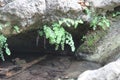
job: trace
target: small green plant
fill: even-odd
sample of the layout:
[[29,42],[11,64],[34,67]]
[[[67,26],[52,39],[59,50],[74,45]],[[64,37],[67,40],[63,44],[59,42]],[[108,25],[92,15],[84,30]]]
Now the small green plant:
[[64,24],[68,27],[74,26],[72,27],[77,28],[78,24],[83,24],[83,21],[81,19],[77,20],[69,19],[70,18],[65,18],[61,20],[59,20],[59,25],[63,25]]
[[86,7],[85,12],[87,15],[88,16],[91,18],[90,24],[90,28],[91,26],[93,30],[95,30],[99,27],[103,29],[104,30],[108,27],[110,26],[110,21],[106,18],[105,14],[104,16],[100,15],[99,16],[96,12],[95,14],[95,11],[93,7],[92,10],[91,10],[87,8]]
[[93,18],[90,23],[90,27],[92,27],[94,31],[95,30],[96,30],[97,27],[100,27],[104,30],[111,25],[110,24],[110,23],[108,19],[104,16],[97,16],[93,17]]
[[48,39],[50,44],[54,44],[56,46],[55,49],[56,50],[60,49],[59,48],[60,45],[61,47],[61,49],[64,50],[65,43],[66,44],[68,44],[71,48],[71,49],[74,53],[75,49],[74,42],[71,34],[64,29],[63,25],[67,26],[68,27],[74,26],[74,28],[76,28],[80,22],[82,25],[83,21],[81,20],[76,20],[68,19],[64,19],[57,22],[55,22],[50,26],[44,25],[43,27],[43,31],[39,31],[39,35],[41,36],[45,35],[46,39]]
[[20,33],[20,30],[18,26],[14,26],[13,29],[14,27],[14,31],[17,31],[15,32]]
[[[5,61],[4,57],[4,53],[8,54],[6,55],[11,55],[10,49],[8,48],[7,39],[1,32],[0,35],[0,58],[4,61]],[[11,26],[10,25],[10,23],[1,24],[0,22],[0,30],[1,30],[5,27]]]
[[113,17],[119,16],[120,14],[119,10],[118,12],[113,13],[112,16]]
[[6,41],[7,41],[7,38],[1,34],[0,37],[0,56],[3,61],[5,61],[3,53],[6,53],[8,55],[12,54],[11,53],[8,47],[8,45]]

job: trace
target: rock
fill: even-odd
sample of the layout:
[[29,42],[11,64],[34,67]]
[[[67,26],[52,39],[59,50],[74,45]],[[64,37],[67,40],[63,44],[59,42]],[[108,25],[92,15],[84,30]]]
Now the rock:
[[80,75],[79,76],[77,80],[120,80],[120,60],[119,60],[112,62],[108,64],[101,68],[94,70],[88,70],[84,72]]
[[[62,0],[51,0],[53,1],[45,0],[9,0],[11,1],[7,0],[0,0],[1,4],[1,5],[4,4],[4,6],[1,6],[0,9],[0,21],[6,23],[4,22],[8,22],[12,25],[16,25],[19,26],[20,30],[21,28],[21,32],[24,31],[33,29],[34,30],[39,28],[44,24],[48,22],[49,24],[54,21],[64,18],[69,18],[76,19],[74,18],[79,19],[80,17],[78,16],[82,13],[81,10],[82,10],[81,6],[78,2],[78,0],[70,1],[72,0],[66,0],[68,1]],[[7,28],[7,32],[3,30],[3,33],[7,35],[11,34],[12,33],[8,31],[10,31],[12,26],[11,27],[9,26],[11,28]]]
[[[45,24],[46,23],[50,23],[57,20],[64,18],[78,19],[82,18],[84,14],[83,10],[83,6],[79,3],[81,1],[77,0],[59,0],[0,0],[0,21],[3,22],[8,22],[12,25],[17,25],[18,25],[21,30],[21,32],[24,31],[38,28]],[[111,7],[108,9],[111,9],[115,7],[120,5],[120,1],[118,0],[105,0],[107,1],[101,0],[87,0],[88,2],[92,2],[94,6],[93,7],[97,8]],[[12,26],[10,27],[9,25],[9,28],[5,28],[8,30],[6,31],[3,30],[3,33],[7,35],[13,34],[11,32],[11,30]],[[86,16],[86,18],[84,17],[87,21],[88,18]],[[105,4],[100,4],[103,3]],[[108,10],[107,8],[105,9]],[[85,2],[84,0],[83,2]]]
[[94,7],[97,8],[102,8],[107,10],[112,9],[120,5],[120,0],[89,0],[87,1],[92,2]]
[[119,25],[120,27],[120,22],[118,21],[112,23],[110,28],[107,32],[107,33],[102,32],[104,31],[100,32],[101,31],[94,32],[90,34],[86,35],[88,37],[86,41],[80,46],[76,52],[76,56],[77,55],[79,59],[83,59],[85,60],[97,62],[103,64],[107,63],[108,62],[118,59],[120,56],[120,29]]
[[87,70],[92,70],[97,69],[101,67],[101,65],[96,63],[84,61],[72,61],[72,62],[69,68],[64,72],[64,76],[61,78],[69,78],[69,79],[73,78],[77,78],[79,75],[80,74]]
[[[3,21],[8,21],[12,23],[13,24],[18,23],[16,24],[21,24],[21,26],[28,26],[34,23],[35,23],[35,21],[43,17],[39,17],[42,16],[44,13],[46,8],[45,1],[46,0],[12,0],[12,2],[6,3],[5,6],[1,7],[0,10],[0,19]],[[38,15],[40,16],[37,16]]]

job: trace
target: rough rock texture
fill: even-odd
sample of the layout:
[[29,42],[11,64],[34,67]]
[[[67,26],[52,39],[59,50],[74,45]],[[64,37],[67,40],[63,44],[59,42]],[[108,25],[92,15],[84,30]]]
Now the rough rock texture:
[[[120,57],[120,22],[119,20],[117,21],[112,23],[110,28],[105,36],[101,36],[102,33],[103,35],[103,32],[99,32],[95,34],[95,36],[91,38],[91,40],[89,38],[88,41],[86,41],[80,46],[76,52],[77,55],[78,53],[79,59],[85,59],[85,60],[98,62],[103,64],[110,61],[115,60],[119,57]],[[92,41],[92,40],[93,39],[93,41],[93,42],[97,42],[95,43],[92,43],[91,46],[89,42]],[[96,39],[95,41],[93,38],[94,38]]]
[[[0,20],[5,22],[9,22],[13,25],[17,25],[21,28],[25,30],[26,30],[26,27],[28,31],[30,27],[27,26],[33,26],[34,30],[35,29],[39,27],[48,22],[51,23],[51,22],[59,19],[59,18],[63,18],[67,17],[72,18],[78,18],[78,17],[80,14],[82,9],[80,5],[79,3],[78,5],[78,0],[71,0],[73,1],[69,0],[65,1],[66,0],[10,0],[12,1],[6,0],[0,0],[2,6],[0,8]],[[32,25],[35,24],[35,26]],[[11,32],[7,33],[10,34],[10,33]]]
[[114,9],[112,8],[116,7],[120,5],[120,0],[89,0],[87,1],[92,2],[95,8],[101,8],[109,10],[110,9]]
[[[0,21],[4,22],[9,22],[13,25],[19,25],[21,29],[21,31],[24,30],[28,30],[32,28],[28,27],[29,26],[33,26],[34,29],[43,24],[52,22],[62,18],[67,18],[78,19],[82,17],[83,16],[82,7],[78,2],[80,2],[80,0],[0,0]],[[120,1],[118,0],[88,0],[88,2],[92,2],[95,8],[102,8],[107,10],[112,9],[115,7],[120,5]],[[12,32],[9,32],[5,34],[9,34]],[[27,28],[27,29],[25,28],[26,26]],[[34,26],[32,25],[35,24]],[[8,27],[7,29],[9,29]]]
[[[72,62],[71,60],[72,63],[68,69],[64,72],[64,74],[63,78],[70,78],[68,79],[75,78],[76,78],[85,71],[88,70],[92,70],[97,69],[101,67],[101,65],[96,63],[85,61],[74,61]],[[65,79],[63,79],[63,80],[64,80]]]
[[9,0],[6,0],[6,4],[4,6],[0,7],[0,20],[6,21],[10,21],[13,25],[15,23],[13,22],[18,22],[22,25],[20,26],[28,26],[34,23],[35,23],[36,20],[41,19],[43,14],[44,14],[46,9],[45,0],[12,0],[11,2],[7,3]]
[[84,72],[79,76],[77,80],[120,80],[120,60],[116,60],[118,61],[112,62],[103,67],[96,70],[89,70]]

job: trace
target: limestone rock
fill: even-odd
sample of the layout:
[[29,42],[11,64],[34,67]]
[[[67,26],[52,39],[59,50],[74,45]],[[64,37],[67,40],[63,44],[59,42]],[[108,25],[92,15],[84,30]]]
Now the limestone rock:
[[112,62],[101,68],[94,70],[88,70],[84,72],[80,75],[79,76],[77,80],[120,80],[120,60],[118,60],[113,62]]
[[[34,30],[35,29],[42,26],[42,24],[44,24],[48,22],[50,23],[59,19],[64,18],[79,18],[79,16],[81,13],[82,8],[81,7],[79,3],[78,4],[78,0],[66,0],[68,1],[64,0],[0,0],[2,6],[0,6],[0,21],[5,22],[10,22],[11,25],[16,25],[21,26],[19,27],[25,30],[29,30],[32,29],[28,26],[32,26]],[[32,25],[36,24],[35,25],[35,26]]]
[[[46,23],[50,23],[57,20],[64,18],[81,19],[79,18],[83,17],[82,5],[79,4],[80,0],[0,0],[0,21],[3,22],[10,22],[11,25],[16,25],[20,26],[20,27],[23,31],[31,29],[29,26],[32,26],[32,29],[34,29],[35,29],[42,26],[42,25]],[[115,7],[120,5],[120,1],[118,0],[87,0],[88,2],[92,2],[95,8],[103,8],[108,7],[110,6],[110,10],[111,9]],[[11,28],[7,28],[8,32],[10,29]],[[11,33],[9,32],[7,35],[8,35]],[[108,10],[107,8],[105,9]]]
[[107,10],[112,9],[115,7],[116,7],[120,5],[120,0],[88,0],[88,1],[93,3],[93,6],[96,8],[98,8],[109,9]]
[[76,56],[77,55],[79,59],[82,59],[90,61],[98,62],[104,64],[113,60],[115,60],[120,57],[120,29],[119,25],[120,27],[120,22],[118,21],[112,23],[110,28],[106,34],[105,35],[101,35],[104,33],[102,32],[100,32],[96,31],[99,32],[94,34],[96,35],[92,35],[92,33],[90,39],[88,39],[80,46],[76,52]]
[[0,7],[0,20],[4,21],[8,21],[12,23],[13,24],[18,23],[16,24],[21,24],[21,26],[28,26],[34,23],[35,23],[36,20],[41,19],[43,14],[45,13],[46,7],[45,0],[13,0],[10,2],[8,2],[9,0],[4,0],[4,2],[6,1],[6,3],[4,6]]

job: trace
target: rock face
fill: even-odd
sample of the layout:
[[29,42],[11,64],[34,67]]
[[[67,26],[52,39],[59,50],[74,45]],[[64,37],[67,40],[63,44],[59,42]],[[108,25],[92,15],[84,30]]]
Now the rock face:
[[96,70],[89,70],[84,72],[79,76],[77,80],[120,80],[120,60],[116,60],[118,61],[112,62],[103,67]]
[[[82,17],[83,16],[82,5],[79,4],[80,0],[49,0],[0,0],[0,21],[5,22],[10,22],[12,26],[13,25],[19,25],[22,30],[26,30],[27,27],[27,30],[31,29],[31,28],[27,26],[31,26],[35,29],[39,27],[43,24],[48,23],[50,23],[54,21],[58,20],[62,18],[67,18],[78,19]],[[120,5],[120,1],[118,0],[87,0],[88,2],[92,2],[95,8],[102,8],[107,10],[112,9],[115,7]],[[10,34],[10,33],[11,32],[7,33]],[[84,0],[82,1],[85,2]],[[109,8],[106,8],[107,7]]]
[[[21,27],[20,28],[25,30],[30,28],[31,29],[29,26],[31,26],[35,29],[39,27],[48,22],[51,23],[53,21],[55,21],[62,18],[80,18],[79,16],[82,12],[81,13],[82,8],[81,7],[79,3],[78,5],[78,0],[72,0],[74,1],[69,0],[65,1],[66,0],[0,0],[1,5],[0,8],[0,21],[6,22],[10,22],[12,26],[13,25],[17,25]],[[35,24],[37,26],[32,26]],[[8,34],[10,34],[9,32]]]
[[[115,60],[119,57],[120,57],[120,22],[118,21],[116,22],[114,22],[112,23],[110,28],[107,33],[106,33],[102,32],[95,33],[95,35],[91,35],[91,37],[86,40],[78,49],[76,52],[76,55],[78,55],[80,60],[81,59],[82,59],[90,61],[98,62],[104,64],[110,61]],[[106,35],[104,37],[103,33]]]
[[45,13],[46,6],[45,4],[45,0],[11,0],[11,2],[7,2],[10,0],[2,0],[5,2],[3,2],[5,5],[1,7],[0,8],[0,19],[4,21],[9,21],[13,24],[17,24],[15,23],[19,24],[24,27],[27,26],[31,25],[31,24],[35,23],[35,21],[42,18],[41,16]]
[[102,8],[108,10],[109,9],[113,9],[113,7],[115,7],[119,6],[120,2],[120,0],[88,0],[88,1],[93,3],[94,7],[98,8]]

